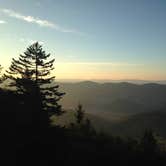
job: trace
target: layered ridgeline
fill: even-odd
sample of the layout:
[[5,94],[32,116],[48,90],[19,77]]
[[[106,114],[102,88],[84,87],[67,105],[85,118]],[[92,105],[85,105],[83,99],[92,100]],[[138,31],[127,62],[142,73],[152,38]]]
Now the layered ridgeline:
[[71,83],[60,83],[60,87],[66,92],[66,94],[62,101],[63,107],[67,109],[71,109],[77,105],[79,103],[81,103],[88,112],[99,111],[104,111],[135,114],[138,113],[150,111],[159,110],[166,108],[166,85],[154,84],[142,84],[142,85],[127,83],[104,83],[102,84],[94,82],[86,81],[87,82]]
[[126,135],[133,136],[140,135],[146,129],[152,129],[156,131],[160,135],[166,137],[166,85],[150,83],[146,84],[135,84],[123,82],[124,83],[99,83],[87,81],[86,82],[70,83],[57,83],[60,85],[61,91],[66,92],[66,94],[61,101],[61,103],[66,112],[64,115],[55,118],[55,124],[67,125],[75,120],[73,111],[76,106],[81,103],[85,109],[86,115],[91,121],[95,128],[99,131],[104,131],[111,134],[120,135]]
[[[110,114],[109,113],[110,117],[103,117],[102,114],[95,115],[93,114],[86,113],[84,116],[90,120],[94,128],[99,132],[104,132],[108,134],[117,136],[126,137],[126,136],[133,137],[137,137],[142,136],[143,133],[147,130],[151,130],[155,132],[158,136],[166,138],[166,111],[153,111],[155,112],[142,113],[135,115],[130,115],[124,118],[120,117],[117,116],[119,115]],[[69,126],[71,122],[75,122],[75,120],[74,111],[69,110],[64,114],[60,117],[53,117],[53,124],[59,124],[63,126]]]
[[73,121],[74,121],[73,111],[72,110],[76,107],[78,103],[82,104],[86,112],[86,116],[90,119],[92,123],[97,130],[101,130],[111,134],[120,135],[136,136],[141,135],[142,132],[147,129],[153,129],[157,133],[162,136],[166,137],[166,85],[154,84],[142,84],[142,85],[127,83],[106,83],[100,84],[100,83],[85,81],[87,82],[71,83],[60,83],[61,87],[66,93],[66,94],[62,101],[63,108],[69,111],[60,118],[56,118],[55,121],[63,125],[66,125]]

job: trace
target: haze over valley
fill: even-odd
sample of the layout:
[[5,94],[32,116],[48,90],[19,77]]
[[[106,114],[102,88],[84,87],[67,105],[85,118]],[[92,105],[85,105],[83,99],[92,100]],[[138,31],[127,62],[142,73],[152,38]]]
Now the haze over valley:
[[67,93],[64,97],[61,102],[66,112],[63,117],[59,117],[54,120],[62,125],[69,125],[74,120],[74,116],[73,112],[79,103],[82,104],[85,111],[88,117],[89,117],[96,128],[101,131],[104,131],[111,134],[112,133],[119,135],[126,135],[130,136],[137,135],[141,135],[141,133],[147,129],[154,129],[156,132],[165,137],[166,133],[165,126],[166,128],[166,85],[162,84],[151,83],[145,84],[134,84],[126,82],[116,83],[106,82],[108,83],[100,83],[89,81],[83,81],[85,82],[69,83],[60,83],[60,87]]

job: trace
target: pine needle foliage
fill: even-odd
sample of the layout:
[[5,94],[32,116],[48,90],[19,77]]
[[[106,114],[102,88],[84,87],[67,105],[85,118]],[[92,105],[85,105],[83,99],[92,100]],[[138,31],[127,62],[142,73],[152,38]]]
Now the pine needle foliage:
[[20,57],[16,60],[14,57],[12,60],[11,67],[10,65],[9,70],[6,71],[5,77],[11,80],[11,82],[9,86],[14,87],[16,88],[16,92],[19,94],[24,96],[24,100],[26,98],[25,102],[34,100],[31,104],[33,103],[36,107],[36,109],[44,111],[47,111],[49,117],[50,116],[54,114],[58,115],[62,113],[61,105],[58,104],[58,102],[62,97],[65,94],[58,91],[59,85],[55,85],[55,78],[54,76],[50,76],[51,72],[54,68],[53,66],[55,59],[53,59],[49,60],[50,56],[50,54],[46,54],[41,45],[37,42],[28,47],[24,53],[18,56]]

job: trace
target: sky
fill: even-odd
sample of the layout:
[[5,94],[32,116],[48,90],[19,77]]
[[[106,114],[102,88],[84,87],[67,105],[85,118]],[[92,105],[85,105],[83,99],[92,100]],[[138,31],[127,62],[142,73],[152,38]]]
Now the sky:
[[10,64],[12,58],[16,58],[25,51],[27,47],[36,41],[40,42],[47,53],[51,53],[51,57],[55,59],[55,70],[53,74],[59,79],[74,79],[95,80],[128,79],[151,80],[166,80],[166,5],[166,0],[0,0],[0,64],[6,69]]

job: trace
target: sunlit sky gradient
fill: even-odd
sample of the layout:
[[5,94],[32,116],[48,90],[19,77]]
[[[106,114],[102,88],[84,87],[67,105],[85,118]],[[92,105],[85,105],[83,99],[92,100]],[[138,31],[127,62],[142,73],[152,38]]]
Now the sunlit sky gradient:
[[166,0],[0,0],[0,62],[5,68],[9,65],[12,57],[16,57],[26,49],[33,41],[40,41],[46,51],[51,53],[52,57],[56,59],[55,68],[55,74],[58,79],[126,79],[161,80],[166,79]]

